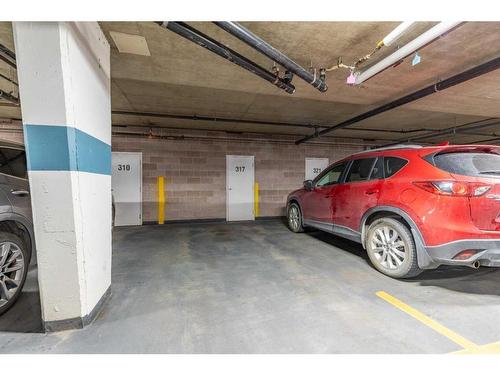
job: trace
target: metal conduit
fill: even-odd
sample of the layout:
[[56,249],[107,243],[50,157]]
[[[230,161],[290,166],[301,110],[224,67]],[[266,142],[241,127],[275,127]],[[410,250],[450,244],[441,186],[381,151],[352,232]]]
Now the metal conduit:
[[287,56],[241,25],[236,22],[225,21],[223,22],[214,22],[214,24],[221,28],[258,51],[284,67],[320,91],[323,92],[327,91],[328,87],[324,80],[324,76],[315,72],[317,71],[312,72],[298,64]]
[[169,30],[181,36],[239,66],[251,72],[290,94],[295,93],[295,88],[291,83],[286,81],[228,47],[195,29],[183,22],[168,22],[155,22],[160,26]]
[[297,145],[305,142],[319,136],[326,134],[335,130],[344,128],[382,113],[393,109],[446,89],[495,70],[500,67],[500,56],[494,59],[434,84],[397,99],[393,101],[366,112],[328,128],[311,135],[302,138],[296,141]]

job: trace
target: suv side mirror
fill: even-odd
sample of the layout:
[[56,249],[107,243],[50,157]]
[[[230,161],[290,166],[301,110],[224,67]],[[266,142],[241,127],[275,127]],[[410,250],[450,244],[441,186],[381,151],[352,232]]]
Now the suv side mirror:
[[314,190],[313,189],[313,181],[311,180],[305,180],[303,184],[305,189],[308,191]]

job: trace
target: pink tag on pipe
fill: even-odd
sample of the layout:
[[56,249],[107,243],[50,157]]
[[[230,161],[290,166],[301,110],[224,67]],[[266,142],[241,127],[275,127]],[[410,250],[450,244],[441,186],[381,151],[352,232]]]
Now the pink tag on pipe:
[[352,71],[351,73],[347,78],[346,84],[347,83],[349,85],[354,85],[355,83],[356,78],[355,77]]

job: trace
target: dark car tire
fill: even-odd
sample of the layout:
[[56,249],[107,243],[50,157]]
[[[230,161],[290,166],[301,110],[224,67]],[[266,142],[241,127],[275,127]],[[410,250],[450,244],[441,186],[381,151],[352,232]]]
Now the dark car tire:
[[299,205],[296,203],[292,203],[288,206],[287,213],[287,220],[288,226],[291,231],[295,233],[299,233],[304,232],[304,229],[302,219],[302,214]]
[[[21,254],[16,257],[17,261],[7,268],[5,265],[0,266],[0,316],[8,310],[9,310],[19,297],[23,288],[29,268],[30,255],[24,240],[15,234],[7,232],[0,232],[0,264],[2,261],[2,256],[3,244],[9,242],[15,245],[10,247],[14,251],[20,250]],[[14,270],[5,274],[1,272],[7,270],[14,265],[20,263],[21,259],[23,266],[19,271],[17,288],[14,294],[7,300],[5,297],[5,293],[2,285],[8,285],[12,288],[13,284],[9,281],[5,282],[6,276],[9,278],[14,277]],[[2,303],[2,299],[6,300],[7,302]],[[9,255],[6,260],[10,259]]]
[[365,246],[370,260],[374,267],[385,275],[395,278],[408,278],[415,277],[423,271],[418,267],[416,246],[412,235],[408,227],[396,219],[390,218],[381,218],[371,223],[366,233],[365,242]]

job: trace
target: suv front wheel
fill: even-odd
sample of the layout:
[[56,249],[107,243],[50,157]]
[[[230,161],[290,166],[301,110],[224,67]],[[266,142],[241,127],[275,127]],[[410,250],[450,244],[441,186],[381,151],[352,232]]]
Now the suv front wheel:
[[376,269],[385,274],[391,277],[398,278],[408,278],[413,277],[422,272],[418,266],[416,249],[412,234],[408,228],[402,223],[397,220],[390,218],[382,218],[374,221],[368,228],[365,240],[365,244],[370,260]]
[[304,231],[302,220],[302,215],[299,206],[295,203],[291,203],[288,207],[287,215],[287,219],[289,228],[292,232],[299,233]]

